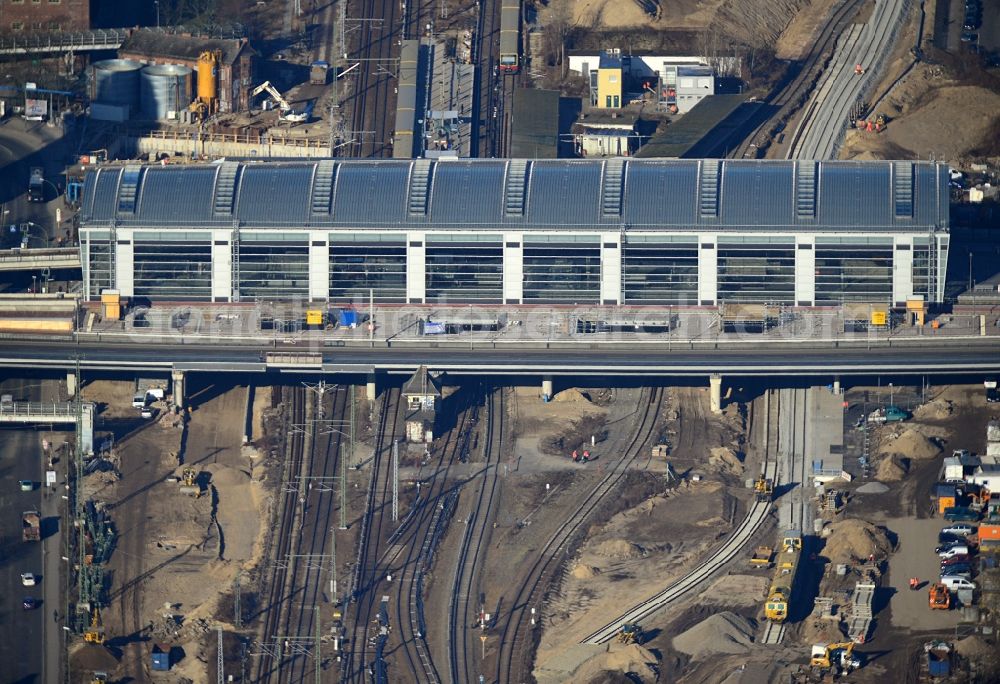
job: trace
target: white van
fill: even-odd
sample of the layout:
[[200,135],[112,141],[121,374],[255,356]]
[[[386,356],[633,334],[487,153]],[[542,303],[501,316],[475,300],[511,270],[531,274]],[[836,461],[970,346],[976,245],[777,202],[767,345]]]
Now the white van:
[[951,591],[955,591],[965,589],[976,590],[976,584],[968,579],[957,576],[945,575],[940,578],[940,582],[946,586]]
[[146,401],[147,399],[145,391],[140,393],[136,393],[133,398],[132,403],[133,408],[142,409],[146,407]]

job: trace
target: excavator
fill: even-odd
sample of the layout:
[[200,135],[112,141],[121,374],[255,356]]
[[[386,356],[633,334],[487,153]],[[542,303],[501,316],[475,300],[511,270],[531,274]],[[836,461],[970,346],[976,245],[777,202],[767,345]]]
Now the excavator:
[[634,643],[641,640],[642,634],[642,630],[637,624],[631,623],[623,623],[617,634],[617,640],[619,643],[628,644]]
[[197,481],[197,473],[194,468],[186,467],[182,470],[179,489],[180,493],[198,498],[201,494],[201,488]]
[[854,641],[825,644],[813,644],[810,663],[811,667],[820,670],[829,670],[836,669],[843,673],[847,673],[862,666],[860,660],[851,656],[855,646]]
[[309,115],[304,112],[294,112],[291,106],[274,86],[268,81],[266,81],[254,89],[251,94],[251,98],[255,97],[263,92],[267,92],[270,96],[278,105],[280,112],[279,119],[291,123],[299,123],[307,121]]
[[754,483],[754,490],[757,502],[770,502],[773,496],[774,485],[772,480],[761,475]]
[[930,586],[929,591],[929,608],[939,610],[949,610],[951,605],[949,589],[943,584],[935,583]]
[[89,628],[83,634],[85,643],[104,644],[105,638],[105,634],[100,614],[99,607],[93,606],[91,613],[91,620]]

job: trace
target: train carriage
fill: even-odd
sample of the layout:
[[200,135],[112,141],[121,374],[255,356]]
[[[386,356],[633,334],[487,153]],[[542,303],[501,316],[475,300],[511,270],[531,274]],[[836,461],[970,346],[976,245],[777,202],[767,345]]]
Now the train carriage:
[[521,0],[502,0],[501,11],[500,46],[500,57],[499,70],[506,73],[516,73],[520,70],[521,53],[520,48],[521,42],[520,38],[521,18]]
[[768,592],[767,601],[765,605],[765,617],[772,622],[784,622],[788,617],[790,605],[793,599],[797,571],[802,552],[802,534],[795,530],[784,532],[782,539],[781,550],[775,560],[775,574]]

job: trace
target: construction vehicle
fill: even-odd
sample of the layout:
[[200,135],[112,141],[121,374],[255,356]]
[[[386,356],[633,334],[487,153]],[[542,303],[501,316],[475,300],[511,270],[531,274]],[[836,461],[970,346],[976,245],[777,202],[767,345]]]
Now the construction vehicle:
[[98,606],[93,606],[91,613],[91,621],[89,626],[83,635],[85,643],[104,644],[105,638],[105,634]]
[[102,671],[94,672],[91,680],[91,684],[103,684],[109,681],[107,673]]
[[813,644],[810,663],[811,667],[821,670],[837,669],[840,673],[847,673],[861,666],[860,660],[851,656],[855,646],[854,641],[825,644]]
[[291,106],[274,86],[268,81],[266,81],[254,89],[251,94],[251,98],[265,92],[276,102],[280,110],[279,119],[285,121],[292,123],[296,123],[305,122],[308,118],[308,114],[301,112],[294,112]]
[[776,570],[767,597],[765,605],[765,616],[769,621],[781,623],[787,619],[795,590],[796,575],[802,551],[802,534],[796,530],[785,531],[782,537],[781,551],[775,558]]
[[316,85],[326,85],[329,77],[330,65],[328,61],[314,61],[310,67],[310,83]]
[[182,471],[180,481],[179,491],[183,494],[191,496],[200,497],[201,493],[201,488],[197,481],[197,473],[194,468],[186,467]]
[[40,541],[40,515],[38,511],[26,511],[22,513],[22,535],[23,541]]
[[945,585],[938,583],[933,583],[929,589],[929,608],[939,610],[949,610],[951,606],[950,593],[949,589]]
[[758,502],[768,502],[772,500],[774,488],[774,485],[772,480],[761,475],[754,483],[754,490],[757,503]]
[[768,568],[770,567],[773,550],[770,546],[763,545],[757,547],[752,557],[750,558],[749,563],[752,567],[761,567]]
[[624,623],[621,627],[617,634],[617,642],[625,644],[631,644],[640,641],[642,636],[642,630],[637,624],[631,623]]

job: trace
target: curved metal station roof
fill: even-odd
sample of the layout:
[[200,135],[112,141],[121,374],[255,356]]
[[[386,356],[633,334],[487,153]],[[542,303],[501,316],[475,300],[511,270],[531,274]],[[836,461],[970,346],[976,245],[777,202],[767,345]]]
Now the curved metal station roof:
[[168,228],[245,228],[517,230],[753,230],[840,231],[861,229],[899,231],[946,229],[948,225],[948,167],[938,162],[618,159],[596,160],[323,160],[311,161],[109,166],[90,170],[85,179],[81,218],[84,226],[107,225]]

